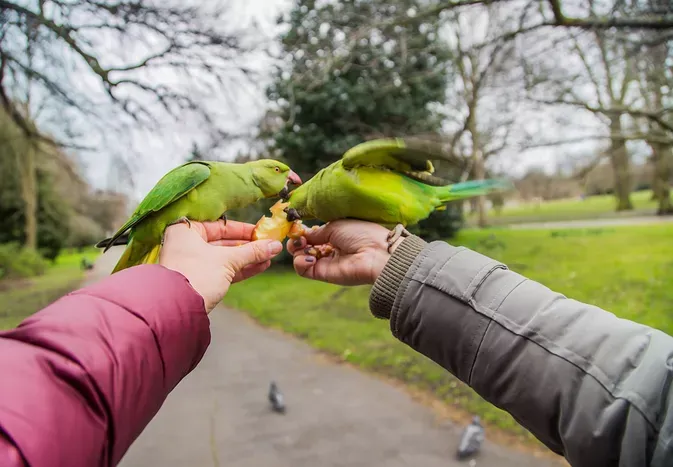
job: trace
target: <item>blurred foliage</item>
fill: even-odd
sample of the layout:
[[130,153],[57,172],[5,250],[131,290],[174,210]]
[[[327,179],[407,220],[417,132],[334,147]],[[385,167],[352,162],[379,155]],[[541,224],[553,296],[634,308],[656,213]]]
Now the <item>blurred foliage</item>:
[[[61,248],[65,245],[70,232],[69,221],[71,211],[55,188],[52,175],[42,167],[37,167],[37,248],[45,257],[52,259],[56,257]],[[20,195],[19,178],[14,175],[16,172],[15,157],[13,153],[5,150],[7,146],[0,144],[0,243],[16,242],[25,243],[25,211],[23,201]]]
[[99,223],[98,223],[92,218],[76,213],[71,216],[70,233],[67,243],[69,247],[74,247],[81,248],[93,245],[102,239],[106,234],[106,233]]
[[23,247],[17,243],[0,244],[0,279],[11,279],[31,277],[43,274],[47,267],[47,263],[37,251]]
[[427,218],[423,220],[416,225],[407,227],[411,233],[419,236],[429,242],[454,237],[455,235],[463,225],[463,221],[462,210],[459,203],[452,203],[445,210],[435,211]]
[[65,246],[83,246],[92,245],[102,237],[105,232],[114,228],[126,211],[126,198],[118,193],[94,191],[79,174],[76,163],[69,155],[54,146],[38,141],[31,140],[0,112],[0,243],[11,243],[26,244],[26,201],[22,191],[23,175],[27,168],[22,165],[29,144],[34,150],[35,191],[36,209],[36,223],[37,251],[47,259],[54,260]]

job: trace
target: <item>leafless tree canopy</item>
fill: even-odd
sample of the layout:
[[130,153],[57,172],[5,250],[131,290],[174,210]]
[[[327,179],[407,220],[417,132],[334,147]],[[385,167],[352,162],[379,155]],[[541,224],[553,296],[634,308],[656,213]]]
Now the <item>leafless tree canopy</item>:
[[195,96],[228,86],[248,71],[238,63],[247,46],[232,19],[220,8],[207,9],[190,2],[155,0],[0,0],[0,98],[2,104],[25,131],[31,129],[17,102],[26,103],[31,118],[58,135],[59,142],[89,144],[92,136],[80,134],[82,121],[106,131],[114,127],[154,125],[165,113],[177,119],[196,114],[207,123],[211,121],[210,113]]

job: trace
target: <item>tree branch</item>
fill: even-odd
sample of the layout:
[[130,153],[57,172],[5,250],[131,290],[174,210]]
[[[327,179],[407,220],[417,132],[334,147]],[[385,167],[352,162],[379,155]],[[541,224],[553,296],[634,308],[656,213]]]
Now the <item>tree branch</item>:
[[608,108],[593,106],[585,102],[579,101],[570,101],[563,99],[531,99],[535,102],[550,105],[566,105],[583,108],[593,113],[606,115],[623,114],[628,114],[636,118],[640,117],[645,118],[654,122],[667,131],[673,132],[673,125],[666,120],[664,116],[668,113],[673,111],[673,109],[668,108],[655,112],[639,109],[634,109],[626,107],[614,106]]

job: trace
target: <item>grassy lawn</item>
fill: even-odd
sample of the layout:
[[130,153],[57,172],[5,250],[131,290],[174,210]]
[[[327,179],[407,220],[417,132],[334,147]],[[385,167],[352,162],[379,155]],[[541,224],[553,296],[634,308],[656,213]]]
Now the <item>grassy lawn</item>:
[[[464,245],[505,262],[510,268],[571,297],[601,306],[620,316],[653,326],[673,335],[673,241],[673,225],[659,225],[585,230],[517,230],[463,231],[451,243]],[[372,318],[368,310],[369,287],[344,288],[302,279],[290,271],[281,270],[262,275],[232,287],[226,299],[228,305],[248,312],[261,323],[284,330],[305,339],[315,347],[370,370],[376,371],[429,391],[457,409],[479,414],[488,422],[523,438],[532,439],[511,417],[484,401],[471,390],[426,358],[414,352],[392,337],[386,323]]]
[[44,275],[29,279],[0,281],[0,329],[8,329],[16,326],[27,316],[41,309],[78,286],[84,276],[84,272],[80,269],[80,262],[83,256],[93,260],[97,255],[96,250],[90,249],[81,253],[70,251],[62,253],[48,269]]
[[[489,222],[493,225],[498,225],[530,222],[559,221],[585,219],[624,217],[639,215],[650,215],[656,213],[656,201],[651,201],[651,190],[632,193],[631,198],[634,207],[633,211],[619,213],[615,212],[615,198],[611,195],[590,196],[584,200],[576,199],[568,199],[545,202],[538,205],[531,203],[514,206],[505,206],[500,214],[492,210],[489,214]],[[467,219],[468,223],[474,223],[477,219],[471,215]]]

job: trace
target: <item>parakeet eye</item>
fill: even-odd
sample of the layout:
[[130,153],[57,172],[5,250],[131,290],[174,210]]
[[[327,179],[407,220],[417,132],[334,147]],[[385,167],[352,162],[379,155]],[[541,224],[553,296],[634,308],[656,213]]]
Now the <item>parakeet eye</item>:
[[280,172],[280,168],[277,166],[275,167],[274,168],[274,169],[276,172]]

